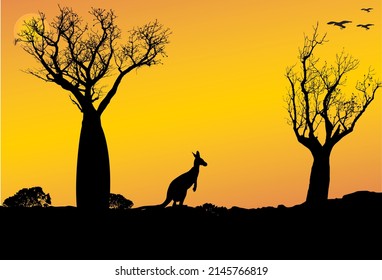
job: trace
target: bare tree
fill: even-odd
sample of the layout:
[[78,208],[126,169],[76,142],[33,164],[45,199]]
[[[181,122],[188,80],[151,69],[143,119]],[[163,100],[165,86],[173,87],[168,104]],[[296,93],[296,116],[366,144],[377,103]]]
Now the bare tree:
[[346,78],[348,73],[358,68],[359,61],[343,51],[336,55],[334,64],[330,66],[327,62],[321,63],[314,55],[316,48],[326,43],[326,34],[320,37],[318,33],[318,23],[314,28],[313,34],[311,38],[304,36],[304,43],[303,48],[299,50],[300,71],[295,71],[295,66],[287,68],[286,77],[289,82],[289,89],[286,100],[290,123],[299,143],[308,148],[313,157],[313,163],[311,171],[306,203],[311,204],[318,204],[326,201],[328,197],[330,178],[330,155],[334,145],[353,131],[356,124],[373,100],[377,90],[381,87],[381,83],[374,78],[374,74],[371,68],[363,78],[356,83],[354,90],[345,93]]
[[[123,78],[133,70],[145,66],[160,64],[162,58],[166,56],[165,47],[169,42],[170,30],[162,25],[157,21],[150,22],[143,26],[130,30],[126,44],[116,44],[121,37],[121,32],[115,22],[116,16],[113,10],[107,10],[96,8],[89,10],[94,22],[90,25],[83,22],[82,18],[69,7],[59,8],[59,14],[49,24],[44,13],[40,12],[38,17],[24,22],[23,28],[19,33],[15,43],[19,43],[26,52],[37,60],[41,67],[37,69],[27,69],[26,72],[46,82],[53,82],[69,92],[70,99],[76,105],[83,115],[79,144],[77,165],[76,188],[77,207],[91,209],[108,209],[109,205],[110,183],[110,171],[108,151],[106,140],[101,123],[101,116],[116,93]],[[115,78],[111,88],[107,90],[99,83],[102,79],[115,74]],[[98,109],[94,104],[99,101]]]

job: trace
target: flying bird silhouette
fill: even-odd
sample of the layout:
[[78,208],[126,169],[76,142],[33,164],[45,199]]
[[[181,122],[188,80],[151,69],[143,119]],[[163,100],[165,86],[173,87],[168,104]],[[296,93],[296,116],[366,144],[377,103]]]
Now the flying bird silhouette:
[[365,28],[367,30],[371,28],[369,27],[375,25],[373,24],[369,24],[371,23],[367,24],[358,24],[357,27]]
[[362,8],[361,10],[368,12],[369,12],[374,9],[372,8]]
[[343,24],[351,23],[353,22],[348,20],[344,20],[339,22],[334,21],[330,21],[326,23],[329,24],[331,24],[335,26],[339,26],[341,30],[342,29],[346,28],[347,27]]

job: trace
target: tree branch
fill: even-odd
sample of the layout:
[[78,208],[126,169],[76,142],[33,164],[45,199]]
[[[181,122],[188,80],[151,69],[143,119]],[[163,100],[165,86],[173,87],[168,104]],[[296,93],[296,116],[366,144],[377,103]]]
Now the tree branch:
[[141,67],[155,65],[161,63],[161,57],[167,56],[165,51],[165,47],[169,42],[169,37],[171,33],[169,29],[162,26],[157,20],[141,27],[135,28],[131,31],[127,44],[122,46],[121,51],[116,54],[115,59],[119,72],[120,72],[112,87],[100,104],[98,108],[99,114],[102,114],[115,94],[124,76],[133,70]]
[[[304,37],[304,46],[299,52],[299,58],[301,65],[301,73],[298,75],[292,71],[292,67],[287,69],[286,75],[289,85],[289,92],[287,102],[287,108],[291,125],[296,136],[299,142],[310,149],[320,146],[332,147],[345,136],[352,132],[357,122],[364,113],[374,98],[376,92],[382,84],[374,79],[374,73],[370,70],[363,80],[357,83],[356,88],[358,94],[354,93],[346,95],[342,89],[346,83],[346,77],[348,73],[356,69],[359,65],[359,61],[343,51],[336,55],[336,59],[334,65],[330,66],[325,62],[319,66],[319,59],[314,57],[315,48],[320,45],[324,45],[326,34],[319,39],[317,25],[313,31],[312,38]],[[318,134],[321,124],[324,124],[324,129],[325,135],[323,145],[318,141]]]
[[168,28],[164,28],[158,21],[151,22],[143,26],[131,30],[126,44],[120,47],[116,47],[116,41],[121,38],[121,33],[115,22],[116,16],[112,10],[108,11],[102,9],[92,8],[90,13],[93,17],[93,24],[90,28],[71,8],[59,6],[59,15],[48,25],[44,14],[40,12],[38,17],[24,22],[24,26],[14,43],[21,45],[26,52],[35,58],[42,67],[34,70],[30,69],[25,71],[43,80],[56,83],[66,90],[70,91],[76,100],[70,95],[71,101],[83,112],[88,109],[94,110],[93,103],[101,99],[103,86],[98,83],[116,68],[118,69],[118,74],[112,86],[100,103],[98,110],[100,114],[104,111],[112,98],[116,94],[118,87],[124,76],[134,69],[144,66],[149,66],[161,63],[161,58],[166,56],[165,47],[169,42],[168,38],[171,33]]

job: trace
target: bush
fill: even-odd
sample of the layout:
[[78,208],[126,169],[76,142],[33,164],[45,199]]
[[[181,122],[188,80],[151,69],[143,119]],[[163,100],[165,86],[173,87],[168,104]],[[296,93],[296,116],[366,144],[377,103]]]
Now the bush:
[[45,194],[41,187],[37,186],[36,187],[28,188],[24,188],[18,191],[14,196],[8,197],[8,198],[4,200],[3,206],[6,207],[49,207],[51,204],[51,198],[49,194]]
[[120,194],[116,194],[110,193],[109,200],[109,209],[128,209],[132,207],[134,205],[132,201],[127,199],[122,195]]
[[227,208],[225,207],[220,207],[215,205],[211,203],[206,203],[201,206],[197,206],[197,208],[202,210],[204,212],[212,215],[219,216],[223,215],[227,213]]

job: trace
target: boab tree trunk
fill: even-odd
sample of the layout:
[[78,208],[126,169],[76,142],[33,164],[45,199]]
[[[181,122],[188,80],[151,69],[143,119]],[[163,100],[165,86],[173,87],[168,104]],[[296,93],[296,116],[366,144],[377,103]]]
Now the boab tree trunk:
[[330,177],[330,152],[323,148],[319,150],[312,152],[313,158],[313,164],[311,169],[309,185],[306,201],[308,204],[315,205],[322,204],[327,200],[329,191]]
[[80,136],[78,152],[76,181],[77,203],[77,207],[84,209],[107,209],[110,190],[110,168],[107,144],[104,132],[102,128],[100,116],[96,110],[82,114],[83,118]]

